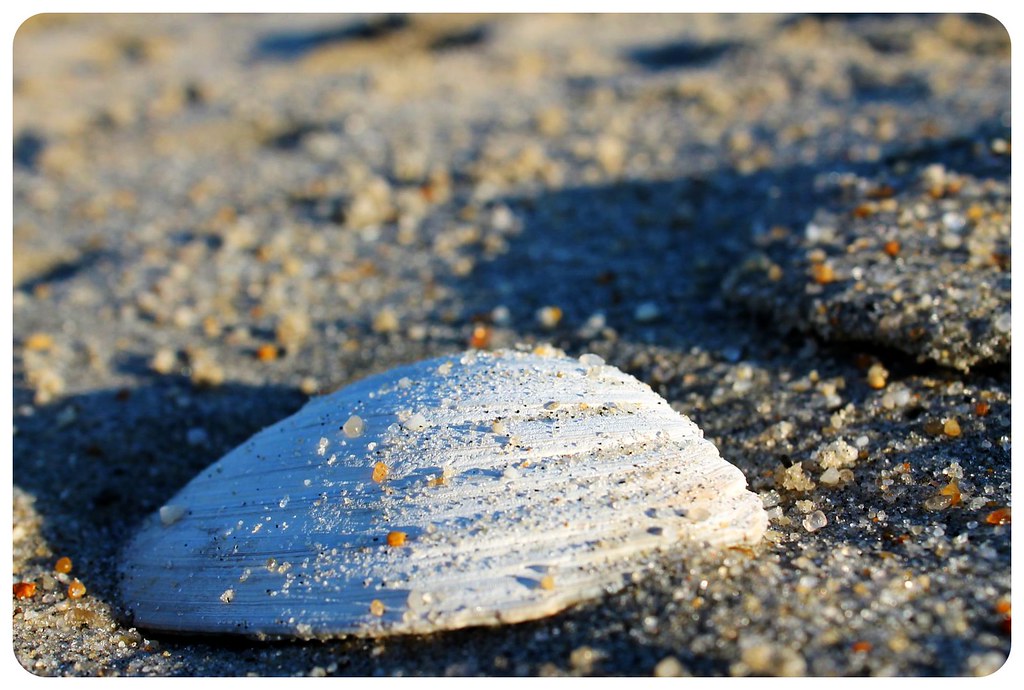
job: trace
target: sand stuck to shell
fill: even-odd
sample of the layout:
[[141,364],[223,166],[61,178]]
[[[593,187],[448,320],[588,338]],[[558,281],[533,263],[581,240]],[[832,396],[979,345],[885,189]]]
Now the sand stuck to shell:
[[683,544],[718,546],[759,540],[767,525],[765,512],[738,469],[723,460],[698,427],[641,382],[588,354],[574,360],[553,349],[539,352],[470,352],[391,370],[312,401],[294,415],[258,433],[198,476],[149,519],[124,553],[121,583],[123,599],[139,627],[185,632],[236,633],[260,637],[315,637],[417,633],[536,619],[624,586],[640,557]]

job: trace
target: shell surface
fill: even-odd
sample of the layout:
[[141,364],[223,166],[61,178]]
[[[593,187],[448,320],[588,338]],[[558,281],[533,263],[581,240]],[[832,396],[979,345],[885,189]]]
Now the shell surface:
[[720,546],[759,540],[767,526],[765,511],[738,469],[724,460],[698,427],[640,381],[588,354],[574,360],[552,350],[540,353],[470,352],[397,368],[313,400],[294,415],[263,430],[199,474],[142,527],[121,558],[121,594],[138,627],[172,631],[306,637],[416,633],[539,618],[624,585],[640,557],[682,543]]

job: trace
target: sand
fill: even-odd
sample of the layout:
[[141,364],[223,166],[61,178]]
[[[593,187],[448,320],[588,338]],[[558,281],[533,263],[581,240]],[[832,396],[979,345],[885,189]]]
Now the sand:
[[[15,658],[37,675],[899,675],[987,675],[1001,667],[1010,648],[1010,63],[1007,31],[985,16],[328,16],[41,16],[24,24],[14,43],[14,317],[13,560]],[[119,552],[138,525],[204,466],[316,395],[402,363],[463,350],[544,342],[578,355],[590,351],[648,383],[700,426],[761,496],[772,519],[767,537],[751,549],[653,555],[625,589],[542,621],[421,636],[301,642],[171,636],[134,628],[116,593]]]

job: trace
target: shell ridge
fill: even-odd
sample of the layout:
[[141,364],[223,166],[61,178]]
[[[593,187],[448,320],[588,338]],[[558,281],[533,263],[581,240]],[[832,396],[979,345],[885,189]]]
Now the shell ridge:
[[149,519],[124,552],[122,595],[140,627],[254,635],[311,637],[405,633],[525,620],[550,614],[623,585],[634,564],[665,548],[755,542],[768,527],[764,510],[739,469],[726,462],[694,422],[677,411],[647,385],[588,354],[577,361],[553,349],[541,354],[514,351],[474,352],[410,364],[370,376],[312,400],[294,414],[260,431],[197,475],[171,500],[173,520]]

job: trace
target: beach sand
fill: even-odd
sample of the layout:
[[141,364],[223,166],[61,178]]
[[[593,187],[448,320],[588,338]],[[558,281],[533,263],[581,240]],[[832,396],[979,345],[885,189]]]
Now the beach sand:
[[[14,318],[13,555],[15,657],[37,675],[987,675],[1001,667],[1010,648],[1010,47],[1006,30],[988,16],[750,15],[592,16],[38,15],[21,26],[14,43]],[[316,395],[403,363],[462,350],[546,342],[577,355],[590,351],[649,384],[700,426],[761,496],[772,519],[767,537],[750,549],[655,554],[624,589],[541,621],[421,636],[301,642],[174,636],[133,628],[116,593],[119,552],[135,529],[204,466]]]

